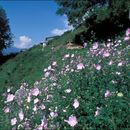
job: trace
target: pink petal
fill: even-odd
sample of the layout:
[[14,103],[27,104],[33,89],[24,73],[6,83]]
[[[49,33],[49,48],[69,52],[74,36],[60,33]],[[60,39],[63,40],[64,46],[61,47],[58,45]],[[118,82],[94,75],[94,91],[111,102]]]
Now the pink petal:
[[63,120],[66,122],[72,127],[73,127],[78,123],[76,117],[74,116],[70,116],[68,120]]
[[95,49],[99,48],[98,47],[98,42],[96,42],[94,43],[92,48]]
[[12,126],[16,124],[17,123],[17,119],[16,118],[12,118],[11,120],[11,124]]
[[5,108],[4,111],[5,113],[9,113],[10,111],[9,107]]
[[24,114],[22,110],[21,110],[18,115],[21,121],[24,119]]
[[85,68],[85,67],[83,63],[80,63],[77,65],[77,69],[80,70]]
[[40,93],[38,88],[34,88],[31,92],[32,95],[34,96],[38,96],[39,94]]
[[7,102],[12,102],[13,101],[15,96],[12,94],[8,94],[7,98]]
[[106,90],[105,95],[105,97],[109,97],[113,94],[108,90]]
[[79,101],[76,99],[75,98],[73,105],[75,109],[79,107]]

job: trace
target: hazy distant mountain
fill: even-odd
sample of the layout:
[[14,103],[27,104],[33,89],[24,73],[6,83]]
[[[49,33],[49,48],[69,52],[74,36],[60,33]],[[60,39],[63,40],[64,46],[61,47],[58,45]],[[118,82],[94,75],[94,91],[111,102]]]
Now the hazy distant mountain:
[[6,55],[12,53],[20,52],[22,50],[15,47],[10,47],[12,48],[8,48],[3,50],[3,54]]

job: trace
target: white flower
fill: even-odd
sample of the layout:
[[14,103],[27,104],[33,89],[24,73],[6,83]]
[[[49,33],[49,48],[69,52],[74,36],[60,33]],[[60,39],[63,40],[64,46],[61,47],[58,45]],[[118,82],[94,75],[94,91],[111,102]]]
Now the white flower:
[[63,57],[66,58],[67,58],[71,55],[67,54]]
[[22,110],[21,110],[18,115],[21,121],[24,119],[24,114]]
[[9,113],[10,111],[9,107],[5,108],[4,111],[5,113]]
[[48,70],[51,70],[51,66],[50,67],[49,65]]
[[7,92],[10,92],[10,88],[9,89],[8,87]]
[[98,107],[96,107],[96,110],[94,115],[96,118],[96,116],[100,115],[100,108]]
[[55,60],[52,64],[53,66],[57,65],[57,62]]
[[38,103],[39,101],[39,99],[37,98],[35,99],[34,100],[34,104]]
[[76,99],[75,98],[73,105],[73,106],[75,109],[79,107],[79,101]]
[[12,126],[16,124],[17,123],[17,119],[16,118],[12,118],[11,120],[11,124]]
[[46,79],[50,74],[50,72],[46,72],[45,75]]
[[40,92],[38,88],[34,88],[33,90],[32,88],[31,94],[34,96],[38,96]]
[[99,48],[98,47],[98,43],[96,42],[94,43],[92,48],[95,49]]
[[68,120],[63,120],[66,122],[72,127],[74,127],[78,122],[75,116],[70,116]]
[[72,54],[71,57],[74,57],[74,54]]
[[122,74],[120,72],[116,72],[117,76],[118,75]]
[[30,103],[31,99],[31,97],[29,95],[27,98],[27,102]]
[[5,102],[12,102],[13,101],[15,96],[12,94],[8,94],[7,97],[7,101]]
[[85,67],[83,63],[80,63],[77,65],[77,69],[80,70],[85,68]]
[[43,103],[40,107],[42,111],[43,110],[46,108],[44,104]]
[[112,65],[113,63],[112,59],[111,61],[110,59],[109,65]]
[[55,112],[50,112],[50,116],[53,117],[55,117],[59,115]]
[[65,91],[66,93],[70,93],[71,91],[71,89],[66,89]]
[[109,97],[113,94],[108,90],[106,90],[105,95],[105,97]]
[[33,111],[37,111],[37,106],[35,105],[33,109]]
[[45,72],[48,70],[45,68],[44,71]]
[[119,62],[118,65],[119,67],[123,65],[123,62]]
[[117,94],[118,97],[123,97],[123,93],[120,92],[118,93]]

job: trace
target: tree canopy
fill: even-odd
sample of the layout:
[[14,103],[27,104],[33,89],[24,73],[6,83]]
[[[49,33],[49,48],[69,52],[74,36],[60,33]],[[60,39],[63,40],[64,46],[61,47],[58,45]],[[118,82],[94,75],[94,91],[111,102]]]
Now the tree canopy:
[[[66,15],[67,16],[70,23],[71,24],[76,27],[83,24],[88,28],[89,32],[93,32],[97,34],[98,35],[102,35],[106,34],[108,37],[110,34],[109,35],[110,31],[113,36],[113,33],[120,32],[120,30],[125,29],[130,25],[129,17],[130,1],[128,0],[56,0],[57,4],[59,5],[59,9],[57,10],[57,14],[64,15]],[[105,33],[102,31],[101,33],[101,29],[102,27],[104,31],[105,29]],[[103,33],[105,34],[102,34]]]
[[2,50],[5,48],[9,47],[12,43],[12,36],[9,25],[9,20],[7,18],[5,10],[1,7],[0,8],[0,56],[2,54]]

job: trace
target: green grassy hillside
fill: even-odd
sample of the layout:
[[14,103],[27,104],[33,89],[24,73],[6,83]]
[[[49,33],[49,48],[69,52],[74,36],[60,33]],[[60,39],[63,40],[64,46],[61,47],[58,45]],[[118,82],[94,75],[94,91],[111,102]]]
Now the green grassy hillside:
[[95,42],[88,48],[69,50],[65,47],[66,43],[72,40],[75,34],[79,33],[83,29],[80,29],[73,32],[68,32],[60,37],[49,42],[43,49],[42,45],[38,45],[26,51],[22,52],[14,58],[8,61],[0,67],[0,81],[1,105],[2,111],[0,111],[1,118],[0,123],[0,129],[5,130],[17,129],[24,130],[56,130],[67,130],[71,129],[80,130],[117,130],[121,129],[128,130],[130,129],[129,116],[130,112],[129,110],[130,104],[129,100],[130,96],[130,75],[129,71],[130,66],[129,61],[129,48],[130,50],[129,41],[121,37],[117,38],[116,41],[99,42]]
[[[30,84],[34,83],[34,81],[40,79],[43,73],[43,68],[47,66],[49,64],[50,60],[52,60],[56,58],[62,54],[66,51],[64,47],[67,42],[72,40],[76,34],[77,34],[83,31],[83,28],[81,27],[76,30],[72,32],[67,32],[63,35],[60,37],[53,40],[49,41],[47,47],[46,47],[43,49],[42,45],[38,45],[26,51],[22,52],[13,59],[9,60],[2,66],[0,66],[0,84],[2,89],[0,91],[4,91],[2,90],[7,87],[4,86],[13,86],[17,87],[22,82],[26,81]],[[62,48],[62,52],[61,50]]]

